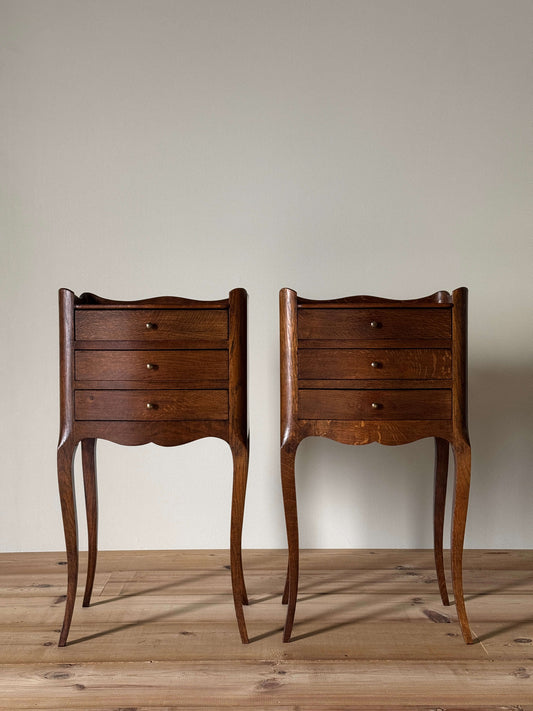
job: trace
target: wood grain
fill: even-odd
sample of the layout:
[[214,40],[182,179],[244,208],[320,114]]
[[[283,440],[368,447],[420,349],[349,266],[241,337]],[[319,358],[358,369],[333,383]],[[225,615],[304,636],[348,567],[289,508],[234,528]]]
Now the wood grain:
[[[464,574],[470,620],[477,643],[464,645],[455,607],[441,605],[431,550],[301,551],[299,601],[291,644],[282,644],[284,609],[280,603],[287,558],[286,551],[268,550],[242,552],[250,602],[246,615],[251,644],[243,646],[236,628],[232,588],[227,571],[229,556],[226,551],[100,551],[91,607],[77,610],[66,648],[57,648],[56,640],[65,605],[64,586],[66,570],[64,553],[0,554],[0,709],[81,709],[107,711],[122,709],[283,709],[317,711],[423,711],[525,711],[533,707],[533,551],[464,551]],[[87,569],[87,554],[80,554],[80,574]]]
[[188,338],[195,339],[203,338],[211,340],[216,339],[228,339],[228,311],[205,309],[177,310],[117,310],[76,310],[75,319],[75,336],[77,340],[130,340],[149,341],[177,338],[183,341]]
[[451,318],[449,309],[431,309],[409,308],[407,315],[405,309],[386,308],[364,309],[338,309],[322,308],[312,309],[300,308],[298,314],[298,339],[371,339],[377,341],[381,339],[444,339],[451,338]]
[[443,662],[439,663],[382,661],[289,662],[276,661],[220,662],[215,665],[209,662],[134,662],[124,665],[112,662],[87,663],[67,665],[42,664],[26,665],[23,669],[18,665],[4,665],[0,670],[0,686],[4,708],[42,708],[54,703],[69,709],[87,708],[103,701],[133,707],[140,705],[185,705],[231,707],[253,706],[256,702],[273,708],[282,704],[315,705],[325,702],[330,705],[381,704],[421,704],[431,693],[439,698],[439,705],[462,704],[466,696],[472,704],[506,704],[510,698],[515,705],[531,703],[533,691],[532,668],[519,666],[514,662],[500,662],[496,668],[483,662]]
[[358,379],[393,379],[397,378],[416,379],[445,379],[451,377],[451,351],[447,349],[303,349],[298,352],[298,378],[303,379]]
[[432,390],[425,389],[395,390],[380,390],[300,389],[298,394],[299,402],[299,410],[298,414],[300,419],[317,420],[327,419],[334,420],[439,420],[451,418],[452,401],[451,390],[444,389]]
[[215,381],[227,379],[228,369],[228,352],[224,350],[171,350],[121,351],[117,350],[101,351],[87,351],[77,350],[75,354],[75,376],[77,380],[102,381],[135,381],[155,383],[174,380],[178,373],[181,382],[192,382],[200,380],[205,383],[208,378]]
[[117,390],[78,390],[75,394],[75,410],[76,420],[140,421],[147,422],[166,420],[226,420],[228,416],[228,390],[131,390],[127,391]]

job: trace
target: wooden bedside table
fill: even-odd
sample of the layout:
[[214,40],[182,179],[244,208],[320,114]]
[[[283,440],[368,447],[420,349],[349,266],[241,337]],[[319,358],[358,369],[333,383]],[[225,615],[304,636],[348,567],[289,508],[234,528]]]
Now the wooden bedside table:
[[90,605],[97,555],[97,503],[95,449],[98,438],[125,445],[138,445],[151,442],[165,446],[175,446],[204,437],[218,437],[229,443],[234,461],[230,545],[231,579],[238,626],[242,642],[248,642],[243,606],[247,601],[241,558],[241,538],[249,455],[247,409],[247,295],[244,289],[232,289],[227,300],[199,301],[173,297],[163,297],[131,302],[112,301],[87,293],[78,297],[65,288],[59,292],[60,326],[60,399],[61,421],[58,451],[58,477],[68,563],[68,581],[66,609],[58,646],[65,646],[70,627],[76,594],[78,571],[77,525],[73,484],[73,459],[78,443],[82,444],[82,461],[89,536],[88,569],[83,605]]
[[449,446],[453,449],[455,460],[455,482],[451,548],[452,581],[457,611],[463,637],[468,644],[473,641],[465,609],[462,579],[462,558],[470,480],[470,448],[467,421],[467,288],[459,288],[451,294],[441,291],[422,299],[399,301],[362,296],[325,301],[303,299],[290,289],[281,289],[280,297],[281,393],[281,470],[289,553],[288,573],[283,599],[288,606],[283,641],[290,641],[294,618],[298,587],[299,547],[294,463],[298,444],[308,436],[323,436],[347,444],[363,444],[378,442],[388,445],[399,445],[427,437],[435,437],[434,552],[439,588],[443,605],[449,605],[443,563],[443,528],[448,466]]

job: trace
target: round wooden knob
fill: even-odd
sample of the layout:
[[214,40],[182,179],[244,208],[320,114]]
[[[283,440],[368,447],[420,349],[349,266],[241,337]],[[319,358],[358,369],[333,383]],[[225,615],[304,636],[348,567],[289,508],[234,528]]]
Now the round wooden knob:
[[149,410],[156,409],[157,407],[157,405],[149,402],[149,403],[146,404],[146,408]]
[[374,320],[370,322],[370,326],[373,328],[378,328],[380,325],[378,321],[377,321]]
[[371,406],[372,406],[373,409],[380,409],[381,405],[378,403],[373,402]]
[[380,367],[380,363],[376,361],[372,361],[374,362],[371,362],[371,367],[374,368],[378,368]]
[[157,324],[156,324],[152,322],[148,322],[147,324],[146,322],[146,329],[149,330],[153,330],[157,328]]
[[148,363],[147,362],[146,367],[149,370],[153,370],[157,369],[157,365],[152,363]]

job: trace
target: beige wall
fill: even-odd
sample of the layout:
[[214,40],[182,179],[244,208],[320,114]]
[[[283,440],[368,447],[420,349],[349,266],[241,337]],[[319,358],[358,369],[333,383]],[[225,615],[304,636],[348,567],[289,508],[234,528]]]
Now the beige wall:
[[[473,481],[467,541],[469,547],[531,547],[533,498],[532,455],[532,263],[531,158],[532,76],[530,47],[533,4],[528,0],[173,0],[0,0],[1,126],[2,364],[0,550],[44,550],[64,547],[55,477],[55,448],[58,432],[57,289],[62,286],[124,300],[164,294],[221,299],[235,285],[249,290],[250,409],[252,453],[244,536],[245,547],[285,546],[278,465],[278,289],[288,285],[309,298],[327,298],[359,293],[408,298],[465,285],[470,288],[470,392]],[[305,441],[297,458],[303,547],[431,547],[432,441],[423,441],[399,448],[349,447],[324,440]],[[230,453],[223,441],[205,440],[176,449],[100,444],[101,548],[190,548],[227,547],[231,473]]]

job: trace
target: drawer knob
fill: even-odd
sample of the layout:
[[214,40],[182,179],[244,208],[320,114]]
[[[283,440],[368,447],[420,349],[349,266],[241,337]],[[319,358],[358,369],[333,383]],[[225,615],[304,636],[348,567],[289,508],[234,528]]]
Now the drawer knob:
[[379,368],[381,364],[379,363],[381,362],[374,361],[372,362],[371,363],[371,367],[374,368]]
[[153,403],[148,402],[146,405],[146,407],[148,410],[152,410],[157,409],[157,405]]
[[152,363],[147,363],[146,366],[147,369],[150,370],[155,370],[157,369],[157,365]]
[[147,324],[146,322],[146,329],[149,330],[154,330],[157,328],[157,324],[152,322],[148,322]]
[[380,327],[380,323],[377,321],[373,320],[370,322],[370,326],[375,329]]
[[371,405],[372,408],[377,410],[378,409],[379,409],[383,406],[379,403],[373,402]]

